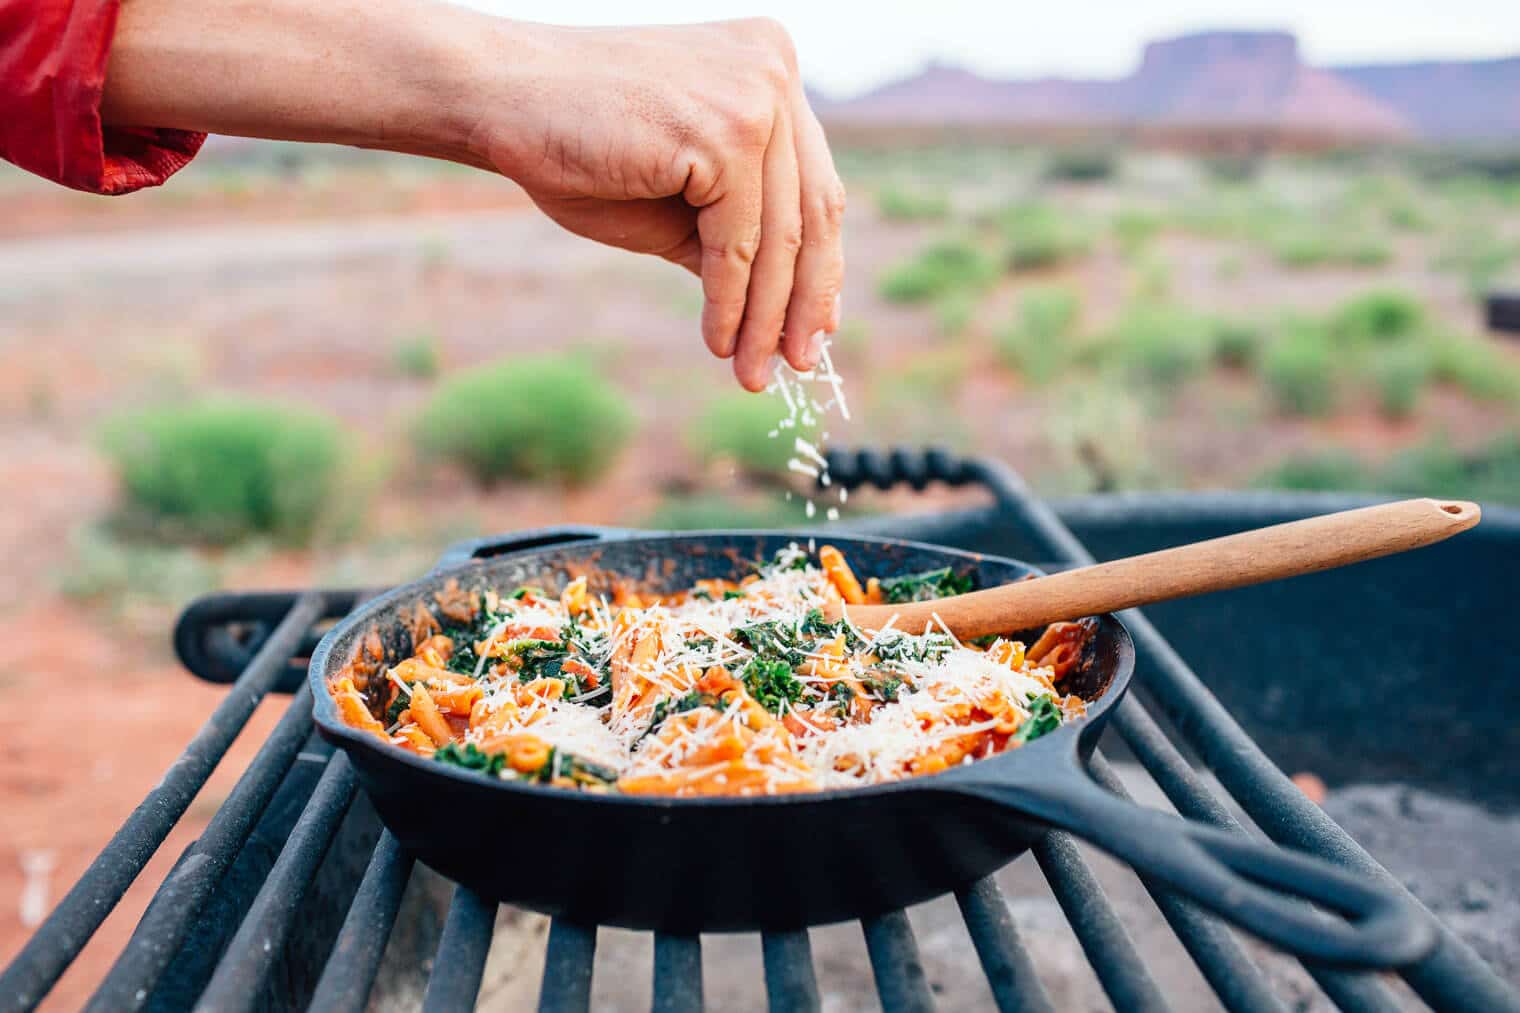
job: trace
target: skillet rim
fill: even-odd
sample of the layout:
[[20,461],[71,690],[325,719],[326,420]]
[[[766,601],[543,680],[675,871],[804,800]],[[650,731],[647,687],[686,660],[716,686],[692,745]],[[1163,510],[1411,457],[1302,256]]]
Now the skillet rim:
[[[557,549],[592,548],[612,542],[680,541],[711,538],[782,538],[796,540],[825,538],[874,545],[907,548],[978,563],[988,561],[1015,567],[1042,577],[1046,571],[1018,559],[912,540],[850,533],[761,529],[730,529],[695,531],[651,531],[605,527],[606,538],[508,551],[484,560],[472,558],[438,568],[372,598],[334,625],[314,648],[308,664],[308,683],[313,699],[313,720],[323,737],[346,752],[359,749],[383,761],[396,761],[424,776],[442,778],[461,786],[606,805],[653,809],[692,808],[746,808],[757,805],[797,805],[873,797],[901,793],[954,789],[962,767],[883,783],[764,795],[673,796],[581,791],[513,779],[486,778],[467,770],[436,762],[390,745],[381,745],[373,736],[343,723],[327,684],[327,670],[337,641],[398,602],[418,599],[421,583],[478,571],[483,564]],[[1121,619],[1112,612],[1097,617],[1113,623],[1118,635],[1121,657],[1107,686],[1080,721],[1067,724],[1033,742],[974,762],[973,767],[991,763],[1005,768],[1015,757],[1033,751],[1026,765],[1048,756],[1087,776],[1078,753],[1083,736],[1104,725],[1107,713],[1123,698],[1136,671],[1133,639]]]

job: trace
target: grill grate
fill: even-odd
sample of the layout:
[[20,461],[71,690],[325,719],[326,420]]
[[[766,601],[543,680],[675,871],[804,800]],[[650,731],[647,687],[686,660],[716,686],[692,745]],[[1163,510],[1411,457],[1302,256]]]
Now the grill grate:
[[[89,1005],[98,1011],[155,1008],[253,1009],[271,1003],[356,1012],[366,1006],[414,864],[388,833],[380,832],[361,874],[353,867],[331,947],[304,978],[279,965],[286,941],[301,941],[319,873],[333,849],[358,793],[347,759],[316,741],[302,669],[321,622],[350,611],[363,595],[344,591],[216,597],[188,609],[175,636],[180,655],[197,674],[232,686],[179,761],[141,804],[0,978],[0,1009],[30,1010],[40,1003],[165,839],[266,693],[294,692],[290,707],[218,812],[168,876]],[[1244,833],[1244,828],[1183,756],[1181,743],[1195,752],[1256,826],[1279,843],[1312,852],[1390,884],[1396,881],[1273,765],[1144,616],[1132,611],[1123,617],[1148,665],[1139,688],[1118,706],[1111,726],[1182,816]],[[1163,1010],[1169,1004],[1072,837],[1054,831],[1031,850],[1103,988],[1118,1010]],[[983,484],[996,498],[995,520],[1012,524],[1056,563],[1083,564],[1093,559],[1047,504],[1033,497],[1017,474],[995,462],[897,451],[831,455],[832,476],[843,485]],[[1225,1009],[1282,1010],[1285,1005],[1230,930],[1156,883],[1141,881]],[[991,877],[964,888],[955,897],[999,1010],[1049,1011],[1054,1008]],[[456,887],[446,920],[422,1006],[428,1011],[470,1008],[480,991],[497,905]],[[1435,1009],[1520,1009],[1520,997],[1444,925],[1437,950],[1401,975],[1415,992]],[[906,911],[864,920],[861,926],[882,1005],[888,1010],[931,1010],[935,1003]],[[589,1009],[597,929],[555,919],[548,936],[538,1007],[551,1013]],[[762,935],[766,995],[773,1010],[817,1010],[820,995],[807,931]],[[653,1008],[657,1011],[699,1010],[703,993],[700,938],[659,933],[654,937]],[[1335,1005],[1348,1010],[1392,1009],[1400,1004],[1382,977],[1305,964],[1308,973]],[[249,883],[234,882],[233,868],[275,810],[287,804],[300,809],[273,862]],[[1106,788],[1125,793],[1107,761],[1095,754],[1091,772]],[[296,777],[303,760],[322,764],[320,777]],[[241,916],[208,932],[208,920],[228,910]],[[914,535],[912,522],[898,520],[891,530]],[[1168,737],[1158,717],[1177,731],[1181,744]]]

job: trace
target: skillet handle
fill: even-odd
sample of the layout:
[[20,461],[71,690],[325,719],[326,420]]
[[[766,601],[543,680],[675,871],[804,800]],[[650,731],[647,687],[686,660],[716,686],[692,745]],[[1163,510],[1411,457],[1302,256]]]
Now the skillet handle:
[[630,532],[625,529],[585,525],[559,525],[457,542],[447,547],[434,567],[434,572],[476,560],[490,558],[525,550],[572,543],[601,541],[627,537]]
[[[1084,775],[1074,774],[1031,785],[970,779],[959,780],[954,790],[1006,806],[1081,837],[1234,924],[1295,955],[1346,967],[1388,968],[1410,964],[1425,956],[1437,941],[1429,917],[1410,899],[1321,859],[1132,804],[1104,790]],[[1316,913],[1301,901],[1310,901],[1345,918]]]

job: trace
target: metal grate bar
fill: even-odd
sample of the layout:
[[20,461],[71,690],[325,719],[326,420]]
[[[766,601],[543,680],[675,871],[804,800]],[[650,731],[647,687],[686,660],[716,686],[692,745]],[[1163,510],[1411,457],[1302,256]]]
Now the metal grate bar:
[[[1157,703],[1250,816],[1274,840],[1315,853],[1400,890],[1418,903],[1403,885],[1313,803],[1268,758],[1148,620],[1132,609],[1124,617],[1139,651],[1152,663],[1145,679]],[[1400,972],[1422,998],[1436,1008],[1516,1010],[1520,1002],[1491,968],[1443,923],[1432,917],[1441,941],[1429,958]],[[978,459],[966,469],[998,490],[999,503],[1023,529],[1057,558],[1074,564],[1096,561],[1047,504],[1033,497],[1021,477],[999,462]]]
[[[1258,826],[1277,842],[1308,850],[1409,894],[1406,888],[1309,799],[1269,760],[1149,622],[1132,612],[1124,617],[1136,642],[1153,663],[1150,675],[1158,704]],[[1489,966],[1446,925],[1431,916],[1440,938],[1436,951],[1420,963],[1400,971],[1405,979],[1425,1001],[1437,1009],[1520,1010],[1520,1001]]]
[[589,1009],[597,938],[596,926],[585,926],[556,917],[551,924],[539,1001],[539,1013],[582,1013]]
[[786,932],[766,932],[762,934],[762,949],[769,1009],[775,1013],[809,1013],[819,1010],[820,1002],[809,936],[806,929]]
[[[1245,833],[1244,828],[1206,786],[1144,707],[1133,698],[1127,698],[1116,708],[1112,725],[1184,817],[1210,823],[1228,830]],[[1396,1007],[1397,1001],[1388,986],[1372,973],[1335,970],[1307,961],[1302,965],[1336,1005],[1349,1013],[1383,1010]]]
[[1169,1007],[1113,907],[1067,833],[1053,830],[1033,846],[1032,850],[1098,978],[1117,1010],[1129,1011],[1164,1011]]
[[861,921],[876,984],[884,1009],[896,1011],[933,1011],[934,1004],[909,920],[905,911],[899,910]]
[[347,757],[340,754],[330,759],[317,787],[238,930],[196,1007],[201,1011],[251,1010],[257,1008],[266,976],[278,958],[302,898],[336,834],[357,788]]
[[677,935],[657,932],[655,936],[652,1013],[694,1013],[703,1009],[703,986],[700,937],[693,935]]
[[0,1008],[29,1011],[41,1001],[112,910],[183,814],[286,665],[291,653],[311,624],[321,617],[324,601],[320,593],[302,595],[194,737],[177,762],[138,807],[0,977]]
[[[1152,878],[1136,875],[1223,1004],[1228,1010],[1279,1013],[1285,1009],[1274,995],[1258,967],[1246,955],[1230,931],[1223,925]],[[1105,787],[1126,800],[1133,800],[1103,757],[1095,753],[1089,766],[1094,778]]]
[[208,826],[161,885],[125,947],[87,1007],[99,1013],[142,1008],[206,902],[285,777],[313,726],[310,690],[304,685]]
[[498,904],[463,886],[456,886],[438,948],[423,1004],[423,1013],[446,1013],[474,1009],[494,931]]
[[362,1013],[366,1006],[413,867],[413,861],[389,831],[383,831],[312,997],[310,1008],[328,1013]]
[[1021,942],[1006,902],[993,879],[986,877],[956,893],[956,898],[987,978],[1000,1013],[1054,1013],[1054,1008],[1029,956]]

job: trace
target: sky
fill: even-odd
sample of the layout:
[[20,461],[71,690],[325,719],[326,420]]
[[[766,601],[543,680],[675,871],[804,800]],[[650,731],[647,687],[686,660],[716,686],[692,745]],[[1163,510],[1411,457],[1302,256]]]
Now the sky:
[[1285,29],[1296,33],[1308,61],[1317,64],[1447,58],[1479,58],[1520,54],[1520,0],[1445,0],[1439,3],[1398,0],[1248,0],[1117,2],[997,3],[992,0],[849,3],[811,0],[760,5],[729,0],[642,0],[637,4],[599,0],[571,3],[542,0],[462,0],[470,6],[525,20],[582,25],[691,22],[767,14],[780,20],[793,33],[806,81],[831,97],[847,97],[915,71],[932,59],[955,63],[990,76],[1017,77],[1051,74],[1113,77],[1133,69],[1144,41],[1214,28]]

